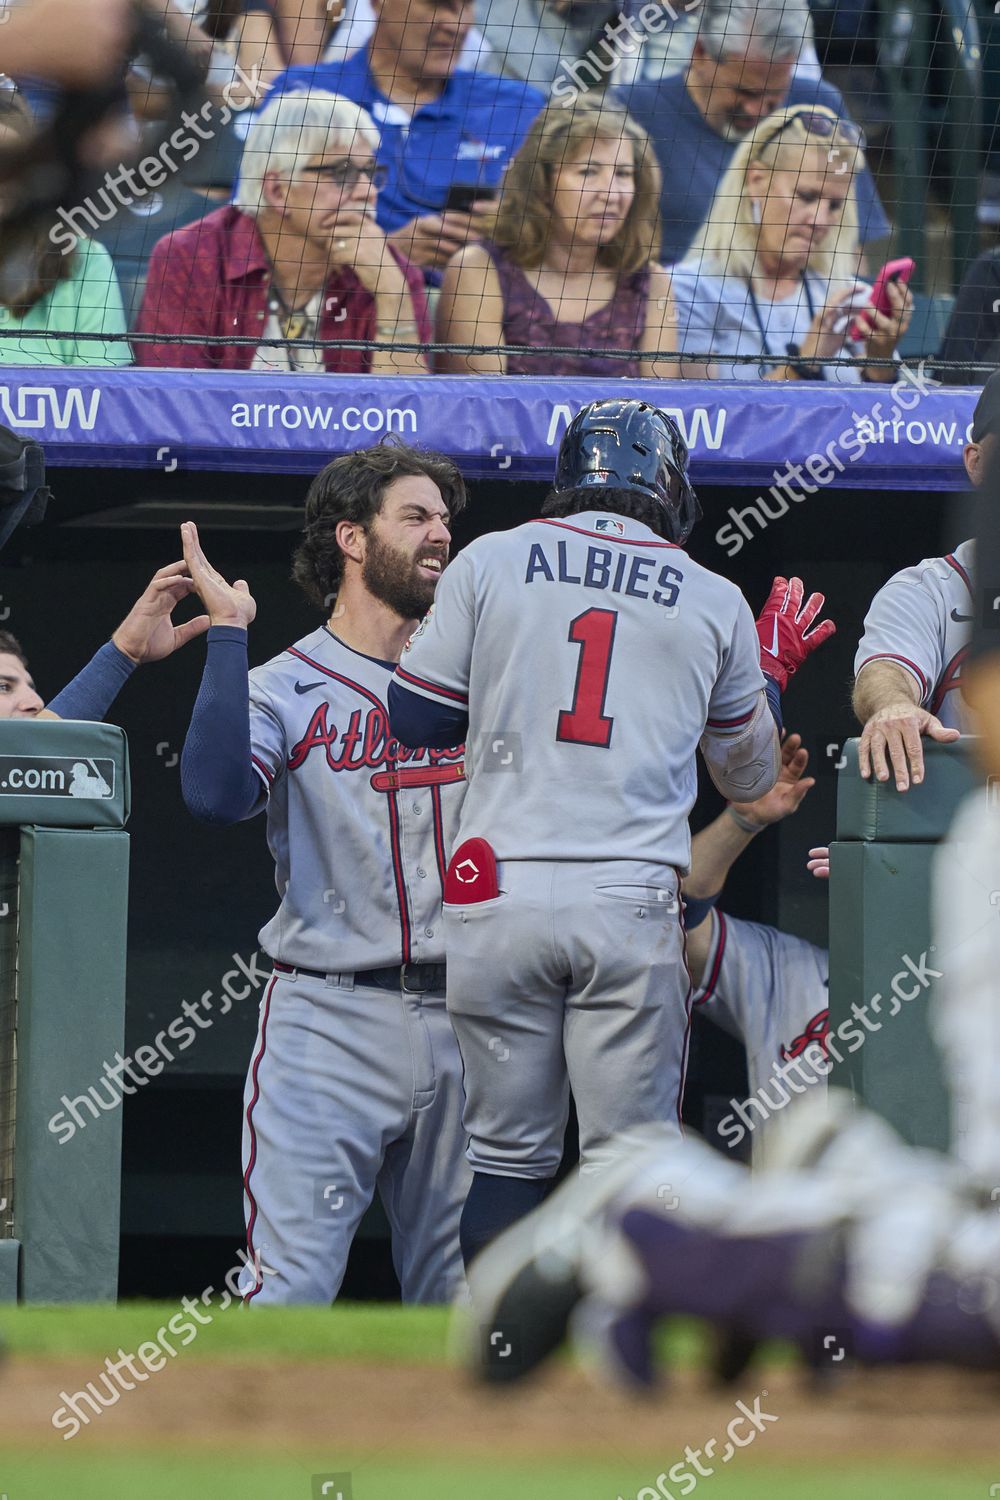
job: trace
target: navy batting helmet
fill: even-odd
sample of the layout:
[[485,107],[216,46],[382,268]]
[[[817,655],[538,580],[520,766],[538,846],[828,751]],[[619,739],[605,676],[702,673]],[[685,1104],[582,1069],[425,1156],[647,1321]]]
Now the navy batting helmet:
[[558,453],[554,483],[555,492],[592,487],[616,487],[637,491],[655,498],[665,513],[665,530],[670,540],[682,545],[702,513],[687,471],[688,449],[675,422],[663,411],[643,401],[613,398],[596,401],[583,408],[571,421]]

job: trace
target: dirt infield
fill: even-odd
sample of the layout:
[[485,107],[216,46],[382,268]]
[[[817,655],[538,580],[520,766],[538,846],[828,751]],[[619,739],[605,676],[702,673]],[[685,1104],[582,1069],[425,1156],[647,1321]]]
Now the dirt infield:
[[[852,1374],[820,1396],[789,1369],[750,1370],[732,1390],[714,1391],[695,1372],[680,1371],[656,1398],[640,1400],[597,1386],[581,1370],[561,1366],[510,1394],[482,1392],[455,1370],[417,1365],[337,1361],[333,1359],[327,1363],[173,1362],[91,1421],[76,1444],[125,1447],[183,1437],[185,1445],[230,1447],[247,1453],[335,1441],[368,1458],[400,1452],[513,1459],[568,1454],[608,1458],[668,1455],[716,1435],[721,1441],[739,1400],[779,1419],[763,1428],[754,1448],[771,1461],[862,1459],[921,1461],[959,1452],[966,1461],[996,1459],[1000,1381],[936,1371]],[[96,1359],[11,1357],[0,1373],[0,1441],[64,1445],[52,1424],[53,1411],[71,1394],[97,1382],[103,1366]]]

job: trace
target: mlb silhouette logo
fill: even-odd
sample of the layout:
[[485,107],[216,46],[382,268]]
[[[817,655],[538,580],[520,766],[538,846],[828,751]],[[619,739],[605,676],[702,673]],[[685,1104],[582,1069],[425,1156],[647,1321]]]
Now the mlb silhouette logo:
[[597,519],[595,526],[595,530],[599,532],[604,532],[624,536],[625,532],[625,527],[623,522],[619,519],[607,517],[602,517]]

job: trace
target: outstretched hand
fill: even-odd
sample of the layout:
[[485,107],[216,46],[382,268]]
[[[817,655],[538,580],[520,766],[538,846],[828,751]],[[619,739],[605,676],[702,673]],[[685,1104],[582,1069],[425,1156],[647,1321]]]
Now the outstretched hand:
[[777,577],[756,624],[760,648],[760,664],[763,671],[777,682],[780,690],[785,691],[788,679],[814,651],[835,633],[836,627],[832,619],[813,625],[825,602],[825,595],[813,592],[803,603],[804,587],[801,579]]
[[208,611],[209,622],[213,625],[230,625],[246,629],[255,618],[257,607],[245,580],[238,579],[231,586],[208,561],[201,548],[196,525],[190,521],[182,524],[181,531],[185,560],[195,590]]
[[809,756],[799,734],[785,734],[781,747],[781,766],[776,784],[763,796],[749,803],[731,803],[735,811],[751,822],[764,827],[778,822],[796,811],[808,792],[815,784],[815,778],[805,776]]
[[208,615],[200,615],[180,625],[173,624],[172,615],[177,605],[195,590],[185,561],[176,561],[158,570],[123,622],[113,633],[112,640],[118,649],[138,664],[162,660],[209,628]]

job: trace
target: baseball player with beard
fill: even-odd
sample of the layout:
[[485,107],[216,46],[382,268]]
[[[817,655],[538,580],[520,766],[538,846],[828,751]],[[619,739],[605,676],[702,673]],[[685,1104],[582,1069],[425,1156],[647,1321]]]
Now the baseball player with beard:
[[605,1165],[613,1133],[649,1121],[678,1121],[689,1019],[678,888],[691,851],[687,819],[696,793],[695,753],[700,746],[716,786],[730,799],[751,800],[773,787],[781,763],[775,718],[786,678],[833,629],[831,621],[810,630],[823,599],[803,600],[801,582],[778,580],[760,625],[769,649],[763,653],[749,607],[736,586],[689,559],[681,548],[699,512],[687,473],[687,450],[672,419],[644,402],[613,399],[594,403],[573,418],[560,449],[555,484],[538,521],[474,540],[448,569],[431,613],[403,654],[389,697],[392,728],[403,740],[450,746],[469,736],[468,792],[445,889],[450,1011],[463,1057],[473,1185],[461,1220],[466,1265],[490,1239],[541,1201],[561,1159],[570,1087],[577,1105],[583,1170]]
[[[892,771],[899,791],[923,780],[922,735],[944,743],[954,741],[968,724],[960,694],[963,668],[967,658],[974,610],[973,588],[974,542],[968,539],[945,557],[929,559],[897,573],[879,590],[871,604],[856,655],[853,707],[863,728],[859,746],[861,776],[887,780]],[[978,489],[997,449],[1000,432],[1000,372],[995,372],[987,381],[974,411],[971,442],[964,447],[964,464],[971,483]]]
[[[463,1153],[461,1063],[446,1007],[441,884],[464,790],[463,750],[407,749],[390,733],[385,694],[403,644],[430,605],[449,551],[451,518],[465,503],[465,486],[454,464],[438,455],[387,442],[334,460],[316,477],[307,496],[305,529],[292,575],[325,615],[320,627],[247,675],[247,631],[257,609],[243,580],[231,585],[207,562],[192,523],[181,528],[190,575],[211,619],[206,667],[181,760],[183,794],[194,816],[222,826],[264,811],[281,905],[259,936],[273,963],[246,1085],[243,1160],[249,1255],[244,1294],[246,1301],[330,1303],[340,1288],[353,1235],[377,1188],[391,1225],[394,1260],[406,1301],[446,1302],[462,1283],[458,1220],[470,1179]],[[262,1258],[275,1274],[255,1274]]]

